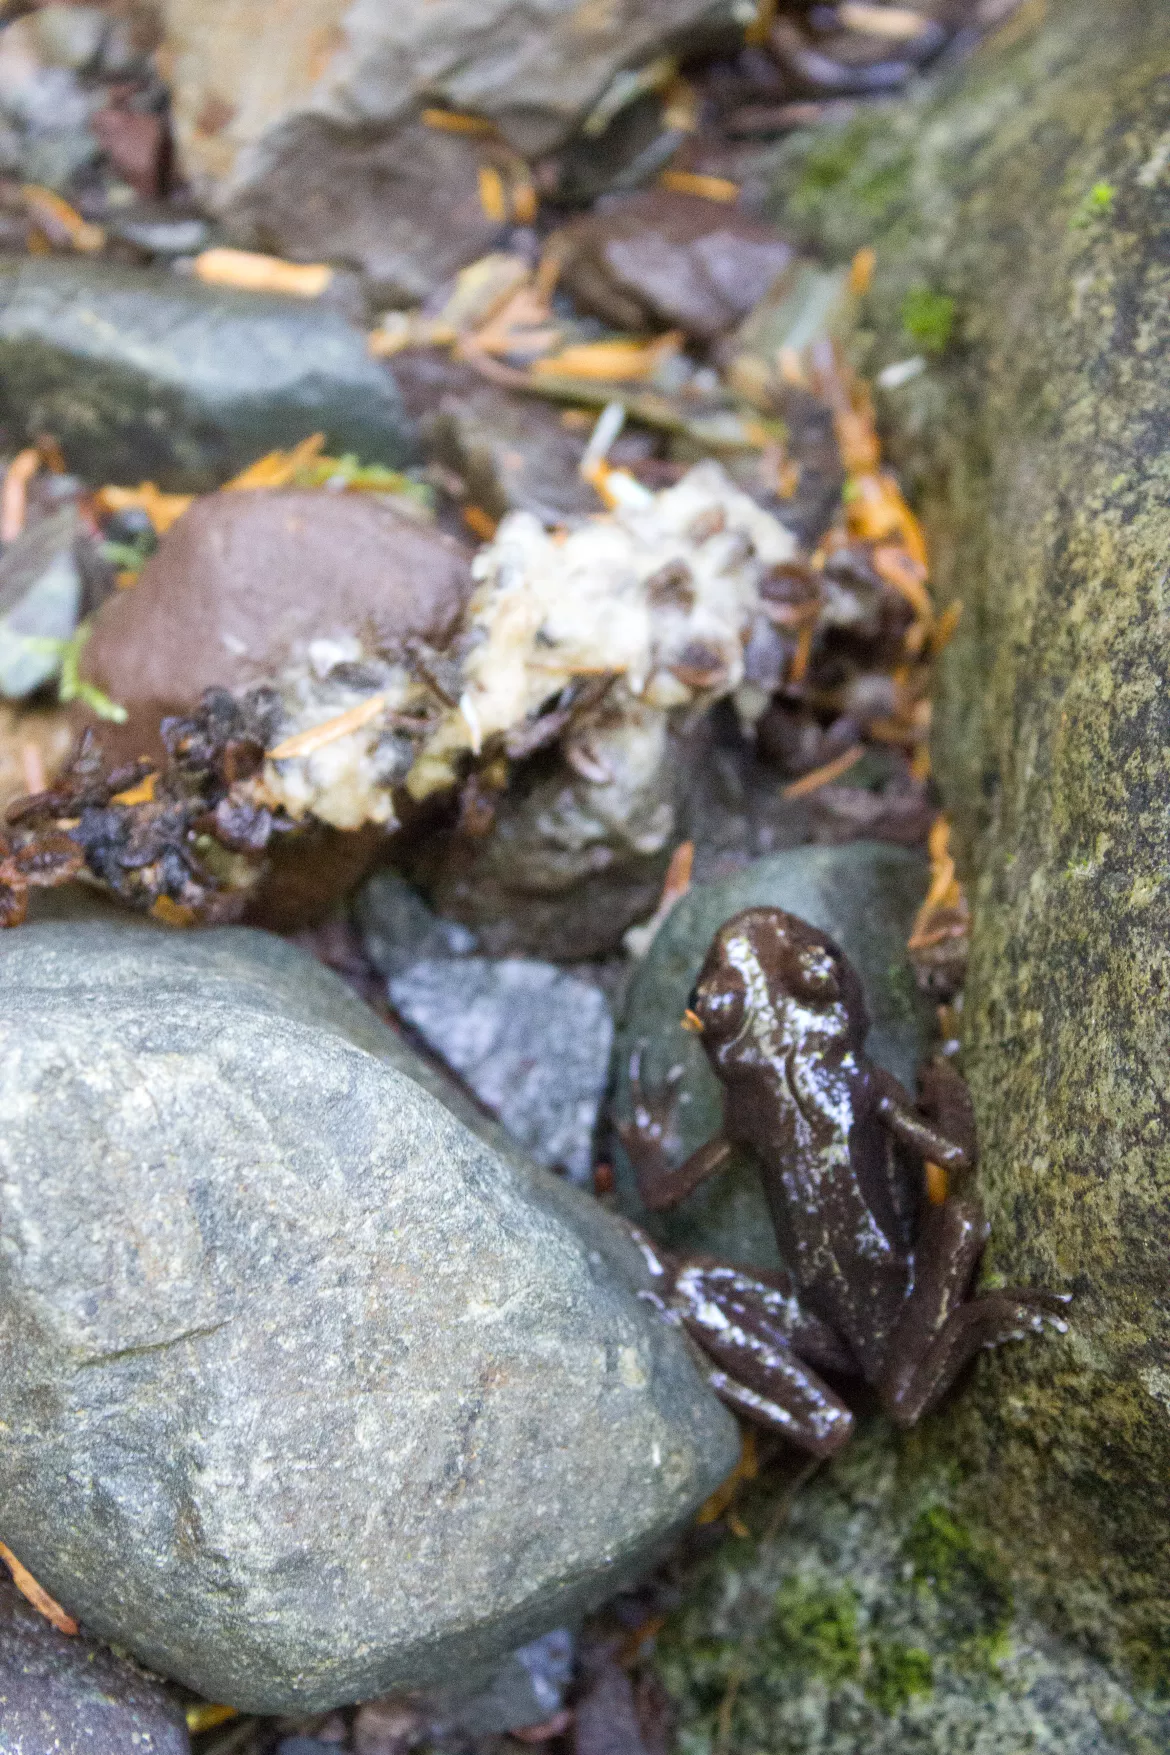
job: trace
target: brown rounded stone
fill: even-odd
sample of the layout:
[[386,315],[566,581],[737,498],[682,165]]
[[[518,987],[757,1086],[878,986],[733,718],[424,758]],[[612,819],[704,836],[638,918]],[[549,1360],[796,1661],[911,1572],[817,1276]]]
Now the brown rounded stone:
[[108,600],[98,615],[81,664],[83,677],[129,710],[129,720],[119,727],[79,709],[78,725],[94,724],[103,745],[117,760],[160,751],[158,725],[161,716],[188,711],[208,687],[240,688],[275,675],[313,640],[357,635],[381,653],[392,654],[413,637],[440,646],[449,639],[472,586],[467,558],[457,543],[365,495],[306,491],[219,492],[196,501],[171,529],[133,587]]

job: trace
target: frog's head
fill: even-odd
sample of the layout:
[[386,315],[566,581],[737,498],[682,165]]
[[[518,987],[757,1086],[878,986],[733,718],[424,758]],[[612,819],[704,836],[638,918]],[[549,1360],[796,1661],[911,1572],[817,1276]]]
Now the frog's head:
[[860,979],[834,940],[799,918],[775,907],[747,909],[724,924],[715,936],[688,1001],[684,1025],[702,1033],[705,1048],[711,1056],[738,1038],[752,1020],[768,1026],[782,1023],[781,1013],[797,1014],[780,1033],[785,1036],[807,1032],[860,1048],[869,1025]]

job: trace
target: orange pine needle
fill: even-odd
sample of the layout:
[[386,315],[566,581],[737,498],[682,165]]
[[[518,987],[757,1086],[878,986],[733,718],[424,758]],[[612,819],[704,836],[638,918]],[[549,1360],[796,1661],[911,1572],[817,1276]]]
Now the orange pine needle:
[[158,777],[157,773],[151,773],[135,786],[112,796],[111,802],[129,806],[153,801]]
[[426,126],[436,130],[471,137],[494,138],[498,132],[496,125],[488,119],[460,112],[431,107],[422,110],[421,119]]
[[258,459],[225,484],[224,491],[234,491],[285,487],[294,479],[299,469],[319,456],[324,448],[324,434],[319,432],[311,435],[288,451],[273,451]]
[[512,193],[512,211],[514,220],[521,225],[533,225],[538,217],[538,197],[534,185],[526,180],[521,180],[514,185]]
[[481,507],[473,504],[464,507],[462,514],[464,523],[481,541],[492,541],[498,527],[497,521]]
[[87,222],[73,206],[53,190],[40,185],[27,184],[22,186],[21,194],[31,218],[39,225],[50,244],[67,244],[79,252],[90,254],[102,251],[107,237],[102,227]]
[[194,909],[184,904],[178,903],[168,896],[160,895],[154,902],[150,910],[151,916],[166,925],[176,928],[186,928],[194,925],[197,917]]
[[493,166],[481,165],[478,171],[478,189],[480,204],[486,218],[494,223],[501,224],[506,221],[508,214],[503,181],[498,171]]
[[801,777],[784,788],[782,795],[785,799],[798,799],[806,796],[837,779],[855,765],[865,753],[863,746],[854,745],[829,762]]
[[110,513],[125,510],[140,510],[146,513],[157,535],[164,535],[193,502],[193,495],[162,493],[153,482],[147,481],[134,488],[107,485],[99,489],[95,497],[99,511]]
[[672,854],[665,879],[658,910],[668,909],[688,893],[691,886],[695,849],[693,841],[684,841],[677,846]]
[[799,630],[796,647],[787,678],[788,683],[794,686],[803,683],[807,674],[810,660],[815,630],[815,626],[811,618]]
[[41,457],[38,448],[30,447],[18,453],[6,470],[0,494],[0,542],[9,543],[23,532],[27,507],[27,493],[29,485],[41,466]]
[[696,1522],[701,1525],[716,1521],[731,1505],[738,1493],[741,1483],[755,1479],[759,1472],[759,1457],[754,1432],[749,1428],[741,1428],[742,1436],[740,1457],[731,1473],[702,1505],[697,1515]]
[[0,1558],[8,1568],[16,1588],[37,1611],[48,1620],[60,1633],[72,1636],[78,1633],[79,1625],[38,1582],[4,1543],[0,1542]]
[[239,1716],[238,1709],[228,1705],[207,1703],[197,1703],[186,1708],[185,1716],[188,1732],[194,1734],[215,1728],[232,1720]]
[[925,1174],[925,1183],[927,1198],[931,1205],[943,1205],[948,1197],[948,1177],[945,1168],[927,1159],[924,1164]]
[[650,378],[665,360],[678,352],[683,340],[681,332],[672,331],[649,343],[625,339],[575,345],[536,362],[532,369],[538,375],[569,377],[615,383],[644,381]]
[[670,191],[687,194],[722,203],[729,203],[738,200],[741,186],[733,180],[716,176],[680,170],[666,170],[658,178],[659,186]]
[[333,279],[333,270],[328,264],[295,264],[274,256],[222,247],[217,247],[203,252],[195,258],[193,273],[204,284],[225,286],[248,291],[276,293],[305,298],[318,298]]
[[871,286],[877,259],[875,249],[867,246],[857,251],[852,261],[849,278],[849,289],[856,297],[864,296]]

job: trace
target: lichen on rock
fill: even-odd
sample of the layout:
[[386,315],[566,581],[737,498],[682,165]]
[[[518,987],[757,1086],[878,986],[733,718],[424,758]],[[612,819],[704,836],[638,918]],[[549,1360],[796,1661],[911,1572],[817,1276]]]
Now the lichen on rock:
[[758,1483],[740,1503],[735,1518],[741,1532],[685,1571],[686,1600],[659,1634],[654,1664],[679,1713],[678,1746],[683,1755],[732,1755],[764,1749],[778,1755],[901,1755],[909,1748],[927,1755],[998,1755],[1021,1748],[1058,1755],[1143,1755],[1165,1747],[1170,1721],[1165,1701],[1126,1686],[1072,1643],[1056,1638],[1015,1598],[1010,1575],[983,1535],[963,1521],[946,1468],[924,1462],[921,1445],[871,1423],[833,1465],[786,1497],[783,1485]]

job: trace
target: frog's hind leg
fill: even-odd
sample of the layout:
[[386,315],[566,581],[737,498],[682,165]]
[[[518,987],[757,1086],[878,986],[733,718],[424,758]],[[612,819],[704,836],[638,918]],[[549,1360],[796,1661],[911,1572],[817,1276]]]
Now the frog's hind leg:
[[884,1408],[898,1426],[909,1427],[942,1398],[965,1365],[981,1350],[1043,1332],[1046,1322],[1062,1333],[1067,1328],[1060,1314],[1068,1300],[1060,1295],[1024,1288],[1007,1288],[968,1298],[968,1289],[987,1236],[987,1224],[976,1202],[953,1198],[927,1210],[918,1246],[915,1284],[890,1339],[887,1366],[878,1387]]
[[743,1417],[781,1435],[816,1457],[829,1457],[842,1447],[853,1429],[854,1416],[800,1353],[808,1350],[826,1369],[855,1370],[851,1355],[829,1327],[801,1309],[791,1291],[760,1281],[725,1263],[687,1260],[678,1266],[669,1300],[671,1310],[715,1364],[708,1378],[717,1395]]

